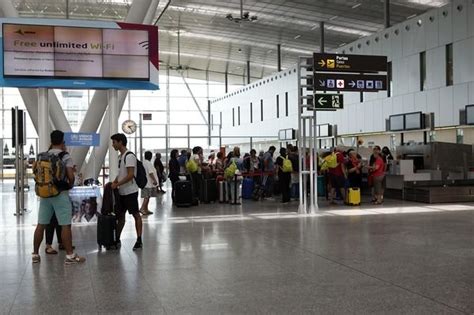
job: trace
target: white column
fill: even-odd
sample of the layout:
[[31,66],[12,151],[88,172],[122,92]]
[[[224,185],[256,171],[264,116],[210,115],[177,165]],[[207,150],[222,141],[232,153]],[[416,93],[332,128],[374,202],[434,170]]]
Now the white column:
[[[119,104],[118,103],[118,90],[114,89],[109,91],[109,102],[108,100],[109,106],[109,134],[112,135],[118,133]],[[109,140],[109,168],[110,180],[113,181],[118,174],[118,155],[112,146],[112,141]]]
[[38,125],[39,147],[39,152],[43,152],[47,150],[50,144],[49,112],[48,93],[48,88],[38,88]]

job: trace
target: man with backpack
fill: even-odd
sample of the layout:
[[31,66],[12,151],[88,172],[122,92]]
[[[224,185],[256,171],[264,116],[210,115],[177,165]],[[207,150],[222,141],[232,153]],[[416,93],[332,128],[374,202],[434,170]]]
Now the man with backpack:
[[[119,170],[118,175],[112,184],[112,189],[118,189],[120,197],[120,210],[116,213],[117,219],[117,245],[121,246],[120,236],[125,224],[126,210],[134,217],[137,236],[137,240],[132,250],[134,250],[142,248],[142,219],[139,210],[138,195],[139,187],[138,182],[141,182],[141,171],[138,170],[140,164],[142,169],[143,166],[132,152],[127,149],[127,139],[125,135],[120,133],[118,133],[111,136],[112,145],[115,150],[120,152],[119,161]],[[146,173],[144,170],[145,176],[146,181]],[[145,187],[146,183],[141,188]]]
[[280,150],[280,156],[276,158],[276,163],[278,166],[278,174],[280,189],[282,196],[282,203],[288,203],[290,200],[290,192],[291,174],[293,170],[292,162],[287,156],[287,152],[286,148],[281,147]]
[[40,198],[40,202],[38,216],[38,223],[34,235],[34,249],[32,255],[32,263],[40,263],[39,248],[43,239],[45,227],[50,223],[53,214],[55,214],[59,224],[62,227],[61,232],[62,243],[66,251],[65,265],[81,263],[85,262],[85,258],[79,256],[73,252],[71,227],[72,215],[72,205],[69,197],[68,190],[74,185],[74,175],[73,170],[74,164],[70,155],[66,151],[63,131],[55,130],[50,135],[51,145],[49,150],[38,155],[37,160],[33,166],[33,170],[35,177],[35,189],[36,193]]

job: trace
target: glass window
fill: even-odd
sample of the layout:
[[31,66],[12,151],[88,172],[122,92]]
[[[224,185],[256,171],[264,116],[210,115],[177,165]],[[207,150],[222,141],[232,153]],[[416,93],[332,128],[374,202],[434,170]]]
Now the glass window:
[[238,106],[237,111],[238,124],[240,127],[240,106]]
[[260,104],[260,113],[261,114],[260,117],[262,122],[264,118],[263,114],[264,110],[264,106],[263,99],[261,99]]
[[232,108],[232,126],[235,126],[235,110],[236,109]]
[[387,97],[391,97],[393,94],[392,95],[393,88],[392,71],[392,62],[388,62],[387,69],[387,77],[388,81],[387,92]]
[[448,86],[452,86],[453,84],[453,46],[452,44],[448,44],[447,46],[446,44],[446,85]]
[[420,91],[424,91],[426,88],[426,52],[421,52],[420,55]]
[[289,115],[289,111],[288,96],[288,92],[285,92],[285,114],[287,118]]
[[278,119],[280,115],[279,100],[279,95],[276,95],[276,116]]
[[253,104],[251,101],[250,106],[250,123],[253,123]]

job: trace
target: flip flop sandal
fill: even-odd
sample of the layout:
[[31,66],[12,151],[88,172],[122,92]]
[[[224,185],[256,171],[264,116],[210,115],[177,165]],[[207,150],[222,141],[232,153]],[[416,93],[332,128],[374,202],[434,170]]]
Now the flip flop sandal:
[[45,249],[45,253],[49,255],[54,255],[58,254],[58,251],[57,251],[53,248],[50,247]]

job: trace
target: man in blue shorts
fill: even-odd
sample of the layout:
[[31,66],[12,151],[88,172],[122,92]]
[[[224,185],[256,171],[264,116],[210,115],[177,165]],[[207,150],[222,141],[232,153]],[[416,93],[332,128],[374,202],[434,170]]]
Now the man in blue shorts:
[[[66,251],[65,265],[83,263],[86,259],[77,255],[73,252],[72,241],[71,223],[72,217],[72,205],[69,197],[68,190],[62,190],[57,196],[45,198],[40,197],[40,203],[38,217],[38,223],[34,235],[34,249],[32,255],[32,263],[40,263],[39,248],[42,242],[46,225],[50,223],[53,213],[55,214],[59,224],[62,228],[61,232],[62,242]],[[66,152],[66,148],[64,140],[64,132],[56,130],[50,134],[51,145],[48,152],[53,154],[59,156],[66,169],[66,176],[70,187],[72,187],[74,182],[74,175],[73,170],[74,164],[70,155]]]

